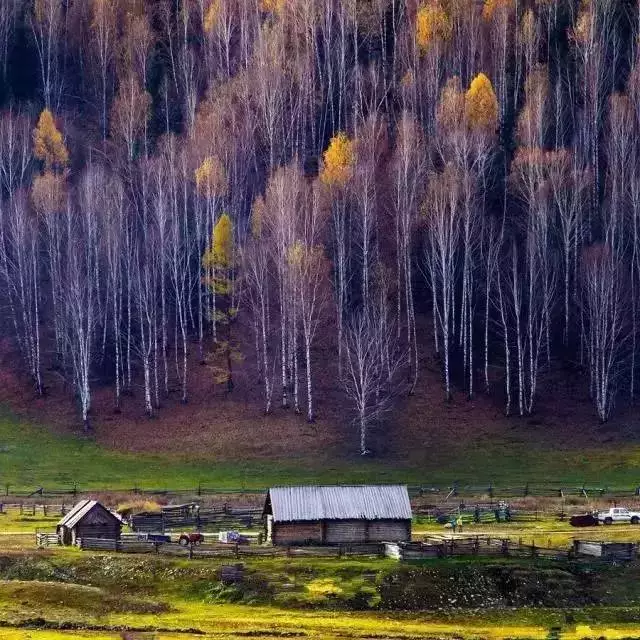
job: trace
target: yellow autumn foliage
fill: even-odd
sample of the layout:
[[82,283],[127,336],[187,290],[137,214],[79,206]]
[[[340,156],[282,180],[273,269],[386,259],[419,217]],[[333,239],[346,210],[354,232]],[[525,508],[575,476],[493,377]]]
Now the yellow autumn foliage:
[[509,9],[513,7],[513,0],[485,0],[483,7],[482,16],[485,21],[489,22],[493,19],[495,15],[501,11]]
[[233,267],[234,258],[233,227],[229,214],[222,214],[215,225],[212,234],[210,247],[205,252],[202,258],[202,264],[206,274],[206,279],[210,287],[219,295],[226,295],[230,293],[232,284],[229,272]]
[[49,109],[45,109],[41,113],[36,127],[33,133],[34,153],[35,157],[44,163],[46,170],[62,169],[68,164],[69,156],[61,133],[56,126],[53,115]]
[[575,40],[580,44],[586,44],[591,39],[592,25],[592,16],[591,11],[587,8],[583,8],[583,10],[579,13],[573,33]]
[[221,0],[211,0],[211,1],[205,13],[203,22],[204,32],[211,32],[217,24],[219,19],[221,7]]
[[213,263],[216,268],[223,269],[228,269],[232,266],[233,260],[233,227],[229,215],[225,213],[220,217],[213,230]]
[[323,156],[323,168],[321,174],[321,179],[324,184],[328,186],[343,186],[352,178],[355,159],[354,144],[345,133],[341,132],[332,138],[328,147]]
[[225,194],[227,190],[227,181],[225,168],[220,160],[215,156],[209,156],[204,159],[202,163],[195,171],[195,179],[197,190],[200,195],[210,197],[215,195],[219,196]]
[[282,13],[284,9],[286,4],[286,0],[260,0],[259,4],[261,11],[278,15]]
[[439,3],[433,1],[419,7],[416,17],[416,41],[419,48],[423,52],[439,41],[447,41],[451,38],[452,29],[450,20],[447,14]]
[[479,73],[473,80],[465,96],[465,115],[467,126],[473,131],[495,132],[498,122],[498,102],[490,80],[484,73]]

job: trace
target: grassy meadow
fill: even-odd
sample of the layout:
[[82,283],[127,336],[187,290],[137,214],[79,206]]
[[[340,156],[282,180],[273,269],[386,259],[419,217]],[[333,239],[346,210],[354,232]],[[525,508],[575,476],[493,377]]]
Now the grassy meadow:
[[101,447],[91,438],[60,434],[4,411],[0,415],[0,491],[32,490],[37,487],[72,489],[74,485],[85,491],[105,489],[111,490],[154,489],[192,490],[199,485],[220,489],[260,489],[276,484],[312,482],[405,482],[414,484],[443,485],[456,481],[462,484],[483,485],[508,485],[541,482],[555,482],[578,486],[584,484],[633,487],[639,483],[640,444],[622,448],[601,446],[574,450],[556,450],[551,446],[497,439],[484,441],[474,446],[462,446],[458,443],[432,450],[427,447],[399,459],[377,458],[364,459],[344,453],[312,451],[306,457],[250,459],[218,458],[215,450],[202,450],[198,456],[167,452],[159,454],[133,453]]
[[[640,637],[639,568],[629,566],[618,572],[606,570],[594,581],[580,568],[541,563],[536,565],[522,560],[498,566],[488,560],[451,563],[439,561],[401,566],[392,561],[361,558],[348,560],[250,559],[245,564],[245,578],[241,586],[224,586],[218,581],[218,561],[198,561],[75,552],[29,552],[0,554],[0,638],[13,640],[128,639],[161,639],[297,637],[324,640],[386,638],[404,640],[428,638],[489,639],[547,639],[552,628],[560,628],[565,639]],[[490,598],[507,572],[516,597],[529,606],[468,606],[481,583]],[[429,606],[419,611],[412,608],[414,589]],[[398,596],[406,597],[405,609],[392,605]],[[547,597],[543,606],[534,606],[537,597]],[[596,596],[602,599],[600,606],[586,601]],[[448,599],[435,606],[441,593]],[[460,582],[455,578],[461,571],[465,577]]]

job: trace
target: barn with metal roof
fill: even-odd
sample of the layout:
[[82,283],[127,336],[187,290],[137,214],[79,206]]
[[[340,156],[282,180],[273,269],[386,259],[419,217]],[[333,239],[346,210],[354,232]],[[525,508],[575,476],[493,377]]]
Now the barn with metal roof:
[[119,539],[122,526],[121,518],[96,501],[87,499],[79,502],[58,522],[56,530],[61,544],[66,545],[74,545],[78,538],[96,538]]
[[412,512],[407,487],[403,485],[363,485],[359,486],[307,486],[275,487],[268,490],[263,514],[265,518],[266,538],[274,544],[330,544],[405,541],[410,540]]

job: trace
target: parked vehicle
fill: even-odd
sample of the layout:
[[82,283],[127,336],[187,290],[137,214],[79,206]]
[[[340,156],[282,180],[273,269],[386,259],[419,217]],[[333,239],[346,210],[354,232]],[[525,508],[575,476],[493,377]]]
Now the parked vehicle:
[[599,524],[598,517],[598,513],[586,513],[584,514],[577,514],[572,516],[569,521],[570,525],[576,527],[587,527],[596,526]]
[[222,543],[249,544],[249,539],[236,531],[222,531],[218,533],[218,541]]
[[613,507],[606,511],[599,512],[597,516],[598,521],[606,525],[610,525],[616,523],[621,523],[640,524],[640,512],[636,511],[632,511],[626,508],[618,507]]
[[170,535],[166,534],[148,533],[138,534],[138,540],[144,540],[153,542],[166,543],[170,543],[171,539]]
[[185,547],[191,545],[199,545],[205,541],[204,534],[197,532],[192,532],[190,533],[184,533],[180,535],[178,541],[180,545]]

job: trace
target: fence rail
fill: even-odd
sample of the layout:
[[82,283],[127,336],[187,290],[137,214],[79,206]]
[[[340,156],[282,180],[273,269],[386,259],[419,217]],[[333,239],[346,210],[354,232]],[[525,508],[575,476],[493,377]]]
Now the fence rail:
[[130,520],[131,530],[143,532],[161,532],[187,528],[194,528],[200,530],[214,529],[221,530],[235,528],[249,528],[262,523],[262,508],[248,507],[230,507],[226,505],[218,508],[202,508],[195,504],[172,506],[163,507],[160,512],[134,514]]
[[57,546],[59,543],[59,539],[57,533],[36,533],[36,545],[41,548],[44,548],[52,546]]
[[108,551],[115,551],[125,553],[152,553],[170,556],[194,558],[212,558],[271,557],[283,556],[298,557],[337,557],[360,556],[384,556],[384,544],[353,544],[333,546],[284,547],[232,544],[225,544],[207,543],[184,547],[177,543],[167,543],[136,540],[128,538],[123,538],[118,540],[97,538],[79,538],[75,543],[81,550]]
[[499,539],[487,537],[476,536],[468,538],[452,538],[448,539],[436,538],[429,538],[424,542],[396,543],[386,543],[385,548],[385,556],[400,560],[417,560],[440,557],[438,558],[473,556],[497,557],[502,556],[543,558],[552,559],[566,559],[570,557],[571,551],[566,549],[528,545],[508,539]]
[[0,514],[18,513],[21,515],[34,517],[38,516],[49,517],[62,517],[72,508],[73,502],[66,504],[53,504],[29,502],[11,503],[6,503],[0,502]]
[[[500,486],[489,482],[485,483],[467,484],[455,482],[449,485],[415,484],[408,484],[409,495],[414,498],[426,498],[431,496],[440,500],[459,496],[476,497],[487,497],[491,499],[526,497],[562,497],[623,498],[640,497],[640,485],[619,486],[604,484],[586,484],[580,485],[562,482],[547,482],[543,483],[531,482],[519,485]],[[119,494],[125,493],[152,496],[176,497],[193,496],[223,496],[240,494],[249,495],[261,495],[267,492],[267,488],[231,488],[209,487],[202,485],[180,489],[131,487],[131,488],[87,487],[77,484],[64,488],[38,486],[31,489],[17,488],[10,484],[3,484],[0,480],[0,488],[4,487],[4,496],[18,499],[45,498],[67,498],[71,501],[84,494],[114,493]]]

